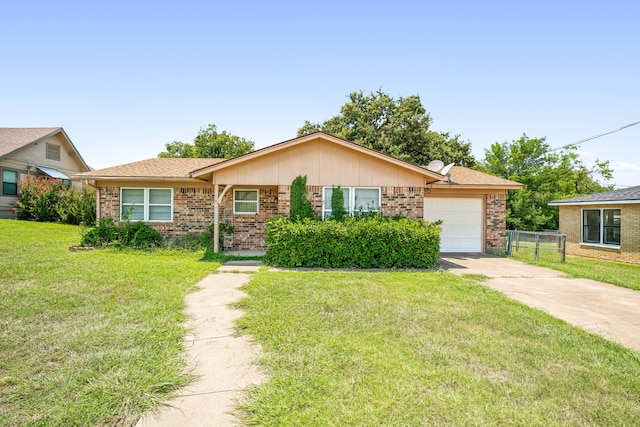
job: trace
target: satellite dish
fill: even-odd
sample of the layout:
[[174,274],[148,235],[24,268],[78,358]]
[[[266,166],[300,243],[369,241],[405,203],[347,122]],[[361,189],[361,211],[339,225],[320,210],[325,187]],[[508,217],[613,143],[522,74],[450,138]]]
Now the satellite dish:
[[456,163],[451,163],[447,165],[439,172],[439,174],[447,176],[450,171],[455,164]]
[[440,160],[433,160],[427,165],[427,169],[434,172],[438,173],[443,167],[444,166],[444,162]]

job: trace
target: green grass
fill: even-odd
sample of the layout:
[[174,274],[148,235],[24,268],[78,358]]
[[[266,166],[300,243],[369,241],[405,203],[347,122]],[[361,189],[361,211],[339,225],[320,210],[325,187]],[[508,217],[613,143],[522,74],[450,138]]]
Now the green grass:
[[238,322],[240,333],[249,333],[261,343],[264,352],[261,361],[269,378],[265,383],[250,390],[248,402],[243,407],[245,424],[264,426],[298,425],[409,426],[425,425],[480,426],[577,426],[596,425],[609,426],[640,425],[640,355],[512,300],[475,282],[444,272],[411,273],[305,272],[270,272],[260,271],[244,289],[249,295],[237,305],[247,312]]
[[88,425],[129,425],[192,379],[185,369],[183,346],[184,297],[201,278],[214,271],[219,264],[200,261],[202,254],[176,251],[134,252],[107,250],[71,253],[67,248],[80,242],[80,228],[72,226],[0,220],[0,373],[0,426],[26,425],[59,426]]
[[528,250],[521,250],[512,254],[511,258],[532,264],[564,272],[570,277],[581,278],[585,278],[624,287],[635,290],[640,290],[640,265],[635,265],[575,256],[567,256],[565,262],[562,264],[560,257],[556,252],[550,251],[541,251],[537,261],[534,260],[533,249]]

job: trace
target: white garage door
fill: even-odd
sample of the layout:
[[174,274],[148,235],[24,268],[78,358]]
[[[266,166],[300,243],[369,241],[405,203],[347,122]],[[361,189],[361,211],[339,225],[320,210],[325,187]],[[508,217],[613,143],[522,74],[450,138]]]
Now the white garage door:
[[483,223],[482,218],[482,199],[476,198],[424,198],[424,219],[430,221],[442,220],[441,245],[441,252],[482,252],[482,227]]

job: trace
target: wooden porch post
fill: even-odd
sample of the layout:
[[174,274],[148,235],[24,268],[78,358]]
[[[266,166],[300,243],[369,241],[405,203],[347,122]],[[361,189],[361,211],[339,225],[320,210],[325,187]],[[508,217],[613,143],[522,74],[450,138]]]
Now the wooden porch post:
[[219,206],[227,192],[233,185],[227,184],[219,195],[219,184],[215,182],[214,187],[214,243],[214,253],[220,252],[219,251]]
[[218,200],[219,187],[218,183],[214,183],[214,228],[213,239],[214,253],[219,253],[219,198]]

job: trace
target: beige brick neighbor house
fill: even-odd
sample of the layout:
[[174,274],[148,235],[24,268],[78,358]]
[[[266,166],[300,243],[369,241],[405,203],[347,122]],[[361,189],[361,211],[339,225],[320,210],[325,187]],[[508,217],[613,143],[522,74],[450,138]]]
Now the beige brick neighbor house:
[[15,205],[18,195],[18,183],[25,180],[27,176],[44,177],[61,180],[66,183],[80,188],[81,182],[71,184],[70,175],[91,170],[63,129],[59,127],[52,128],[0,128],[0,174],[2,178],[2,186],[0,190],[0,218],[15,218]]
[[632,263],[640,263],[640,186],[628,188],[567,199],[552,201],[548,205],[559,206],[559,212],[560,232],[567,234],[567,254],[597,258]]
[[441,251],[446,252],[501,252],[505,246],[505,198],[507,190],[523,188],[521,184],[457,166],[442,171],[445,175],[383,154],[321,132],[317,132],[277,144],[231,159],[200,159],[156,158],[74,175],[74,179],[83,180],[98,190],[98,218],[107,217],[120,221],[128,217],[131,221],[142,221],[166,235],[204,232],[213,223],[217,234],[224,224],[223,230],[234,230],[224,236],[224,248],[238,250],[265,250],[265,223],[275,215],[288,215],[291,183],[298,176],[307,176],[307,192],[317,214],[324,217],[331,213],[331,189],[337,185],[343,189],[346,209],[350,212],[372,210],[379,211],[385,216],[399,215],[415,219],[442,220]]

